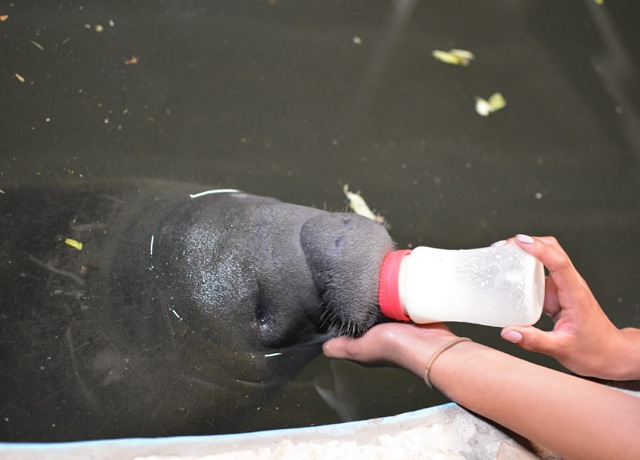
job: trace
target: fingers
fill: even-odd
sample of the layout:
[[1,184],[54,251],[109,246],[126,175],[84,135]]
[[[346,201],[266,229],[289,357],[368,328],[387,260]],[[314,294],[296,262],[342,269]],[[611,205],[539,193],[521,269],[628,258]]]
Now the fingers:
[[347,337],[338,337],[328,341],[323,344],[322,348],[324,355],[330,358],[343,359],[353,359],[350,349],[352,347],[352,343],[354,339]]
[[374,328],[361,337],[357,338],[342,336],[331,339],[323,344],[323,352],[328,358],[347,359],[359,362],[366,362],[383,361],[388,359],[390,350],[388,344],[390,339],[389,334],[379,330]]
[[501,332],[502,338],[510,342],[515,343],[525,350],[542,353],[552,356],[557,358],[558,350],[564,350],[567,339],[563,333],[555,332],[545,332],[531,326],[526,327],[510,327],[504,328]]
[[519,234],[514,239],[515,243],[526,252],[536,257],[546,266],[549,271],[550,275],[554,280],[558,290],[573,289],[582,287],[586,287],[586,284],[575,268],[570,259],[555,237],[533,237]]
[[[359,338],[339,337],[329,340],[323,344],[323,353],[330,358],[347,359],[359,362],[392,363],[412,370],[415,366],[415,355],[421,355],[414,350],[419,350],[427,354],[452,338],[456,337],[446,326],[440,323],[422,325],[390,322],[375,326]],[[408,349],[414,352],[407,353]]]
[[519,234],[514,237],[508,239],[495,242],[491,246],[497,247],[507,245],[516,245],[525,251],[537,257],[550,269],[546,262],[555,265],[565,263],[563,259],[569,260],[568,256],[555,237],[550,236],[538,237],[533,237],[523,234]]
[[574,273],[575,269],[566,253],[554,237],[533,237],[526,235],[518,234],[514,239],[515,244],[528,253],[538,258],[548,269],[550,273],[557,273],[561,275],[568,272]]
[[514,237],[496,244],[503,244],[516,245],[526,252],[536,257],[545,265],[549,272],[546,285],[545,294],[544,311],[554,319],[560,313],[562,308],[569,308],[574,304],[584,300],[584,296],[590,293],[588,286],[573,265],[569,257],[555,237],[548,236],[542,237],[532,237],[527,235],[519,234]]

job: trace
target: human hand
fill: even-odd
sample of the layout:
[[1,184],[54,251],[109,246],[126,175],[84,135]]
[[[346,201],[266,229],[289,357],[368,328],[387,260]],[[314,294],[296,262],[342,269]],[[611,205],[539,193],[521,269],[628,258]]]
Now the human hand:
[[456,337],[447,327],[440,323],[421,325],[410,323],[384,323],[375,326],[359,338],[338,337],[325,342],[323,346],[323,351],[326,356],[332,358],[348,359],[365,364],[390,364],[405,368],[422,377],[428,360],[436,350]]
[[545,295],[543,311],[555,321],[554,330],[546,332],[532,326],[503,328],[501,335],[504,339],[517,344],[524,349],[549,355],[557,359],[563,366],[579,375],[613,379],[621,378],[616,361],[622,348],[620,330],[609,320],[590,290],[587,284],[577,271],[566,253],[554,237],[533,238],[526,235],[519,235],[499,244],[515,244],[526,252],[535,256],[548,268],[549,274],[546,281]]

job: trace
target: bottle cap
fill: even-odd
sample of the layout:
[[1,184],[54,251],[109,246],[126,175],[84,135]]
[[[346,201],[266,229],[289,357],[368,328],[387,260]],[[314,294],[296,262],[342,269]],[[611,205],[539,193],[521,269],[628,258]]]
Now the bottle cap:
[[381,266],[379,282],[378,297],[380,308],[384,316],[394,319],[404,321],[412,320],[403,312],[399,292],[399,276],[400,266],[403,258],[411,253],[411,250],[398,250],[388,253],[385,257]]

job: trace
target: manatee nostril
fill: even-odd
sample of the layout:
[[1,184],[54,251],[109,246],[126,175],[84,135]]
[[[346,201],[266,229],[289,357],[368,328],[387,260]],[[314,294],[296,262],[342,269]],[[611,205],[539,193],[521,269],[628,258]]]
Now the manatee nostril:
[[258,289],[257,296],[255,302],[254,316],[258,323],[264,324],[270,319],[268,318],[269,312],[267,306],[268,306],[267,297],[263,284],[258,280]]
[[345,244],[345,237],[343,236],[339,236],[335,241],[335,248],[339,250],[341,250],[344,248]]
[[256,306],[254,313],[255,317],[258,322],[263,323],[266,321],[266,309],[262,303],[258,303]]

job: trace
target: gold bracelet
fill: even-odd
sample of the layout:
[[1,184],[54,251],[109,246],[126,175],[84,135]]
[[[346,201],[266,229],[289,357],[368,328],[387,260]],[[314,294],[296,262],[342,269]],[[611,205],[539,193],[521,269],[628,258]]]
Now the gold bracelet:
[[472,340],[466,337],[457,338],[445,344],[435,351],[428,362],[425,369],[424,375],[424,379],[429,388],[434,388],[429,378],[429,374],[432,366],[435,360],[445,351],[459,343],[468,341],[471,342]]

